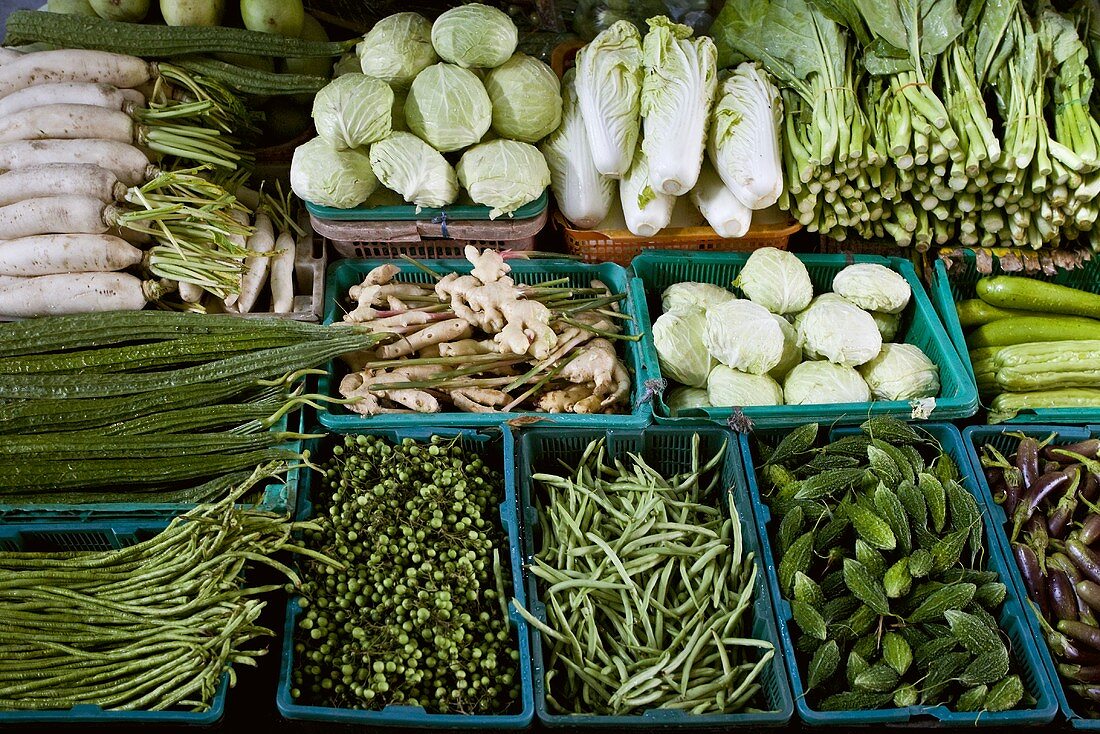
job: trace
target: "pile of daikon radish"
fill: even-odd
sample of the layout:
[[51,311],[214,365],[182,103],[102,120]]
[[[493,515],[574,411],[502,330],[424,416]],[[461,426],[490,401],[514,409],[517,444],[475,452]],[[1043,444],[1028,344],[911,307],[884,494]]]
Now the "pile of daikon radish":
[[255,305],[270,271],[272,311],[285,314],[292,309],[295,237],[302,234],[283,201],[242,188],[244,156],[234,151],[231,114],[201,83],[168,66],[118,54],[85,50],[46,50],[27,53],[0,48],[0,238],[0,317],[13,318],[95,311],[136,310],[150,303],[201,310],[203,298],[220,300],[219,310],[247,312]]

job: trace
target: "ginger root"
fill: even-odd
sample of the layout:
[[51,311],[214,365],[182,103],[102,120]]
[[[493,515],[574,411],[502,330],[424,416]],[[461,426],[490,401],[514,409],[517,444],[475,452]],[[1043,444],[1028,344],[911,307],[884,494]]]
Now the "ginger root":
[[376,373],[369,370],[347,374],[341,381],[339,389],[342,396],[346,398],[361,398],[357,401],[348,405],[353,411],[366,416],[392,411],[382,406],[381,397],[418,412],[427,413],[441,412],[442,407],[438,399],[426,391],[406,388],[390,389],[371,389],[371,386],[388,383],[398,383],[407,382],[411,379],[406,375],[391,373]]
[[488,343],[474,339],[465,339],[454,342],[438,344],[439,355],[444,357],[461,356],[473,356],[477,355],[490,354],[495,352],[494,343],[490,341]]
[[537,404],[540,411],[552,413],[570,413],[586,414],[599,412],[601,402],[599,397],[594,395],[592,387],[587,385],[574,385],[563,389],[551,391],[542,395]]
[[511,353],[519,355],[530,353],[535,359],[545,359],[556,344],[557,335],[549,325],[551,315],[549,309],[542,304],[534,301],[514,300],[503,304],[502,310],[507,322],[503,329],[493,339],[499,345],[502,353]]
[[405,337],[395,343],[383,347],[378,350],[379,359],[392,359],[412,354],[429,345],[469,338],[472,332],[469,322],[458,318],[431,324],[413,334]]
[[510,399],[507,393],[497,390],[485,388],[462,388],[449,391],[455,407],[465,412],[484,413],[498,412],[496,409],[507,404]]
[[488,284],[499,280],[510,271],[510,267],[499,252],[491,249],[486,249],[479,252],[477,248],[471,245],[467,245],[464,250],[464,256],[474,267],[470,273],[482,283]]

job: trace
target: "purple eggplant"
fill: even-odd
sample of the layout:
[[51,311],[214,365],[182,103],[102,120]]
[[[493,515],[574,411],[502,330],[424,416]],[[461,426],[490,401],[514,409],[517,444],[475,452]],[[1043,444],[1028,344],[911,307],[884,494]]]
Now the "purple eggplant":
[[1066,544],[1067,553],[1085,577],[1100,584],[1100,559],[1094,551],[1077,539],[1071,539]]
[[1094,582],[1086,579],[1076,583],[1074,587],[1078,597],[1094,609],[1100,610],[1100,586]]
[[1021,440],[1017,448],[1015,463],[1021,474],[1023,486],[1029,487],[1039,478],[1039,445],[1037,440],[1027,436]]
[[1076,454],[1091,459],[1095,459],[1100,458],[1100,440],[1095,438],[1075,443],[1056,446],[1051,446],[1047,447],[1044,453],[1048,458],[1059,460],[1064,460],[1065,453]]
[[1100,514],[1090,514],[1087,519],[1083,522],[1081,529],[1076,538],[1086,545],[1091,545],[1098,539],[1100,539]]
[[1057,552],[1052,554],[1048,557],[1046,562],[1048,568],[1055,568],[1060,570],[1067,574],[1072,583],[1076,584],[1082,580],[1082,576],[1080,571],[1071,559],[1063,553]]
[[1100,496],[1100,480],[1094,472],[1086,472],[1084,481],[1080,493],[1081,497],[1087,501],[1095,503]]
[[1053,494],[1069,484],[1071,480],[1071,475],[1063,471],[1041,475],[1033,484],[1027,486],[1027,491],[1014,512],[1014,525],[1012,538],[1015,539],[1023,525],[1029,520],[1041,503]]
[[1100,702],[1100,686],[1082,684],[1070,686],[1070,690],[1089,701],[1094,702]]
[[1040,466],[1040,475],[1059,472],[1064,468],[1064,463],[1056,461],[1043,461]]
[[1059,673],[1063,676],[1084,683],[1100,683],[1100,666],[1085,666],[1073,664],[1058,664]]
[[1076,466],[1066,469],[1066,473],[1072,473],[1072,479],[1068,488],[1053,510],[1049,514],[1047,520],[1048,531],[1050,536],[1059,539],[1065,538],[1069,528],[1069,523],[1078,505],[1078,491],[1083,473],[1083,468]]
[[1060,620],[1078,620],[1078,601],[1074,585],[1065,572],[1054,568],[1049,568],[1047,575],[1047,587],[1050,605],[1053,615]]
[[1030,546],[1020,543],[1014,543],[1013,548],[1018,566],[1025,582],[1030,598],[1038,607],[1044,619],[1050,619],[1051,613],[1046,587],[1045,579],[1040,569],[1039,562],[1034,550]]
[[1069,637],[1080,642],[1094,650],[1100,650],[1100,628],[1079,622],[1068,620],[1060,620],[1057,625],[1058,630]]
[[1072,663],[1080,665],[1100,665],[1100,651],[1091,650],[1078,645],[1074,641],[1066,639],[1062,636],[1066,643],[1058,653],[1064,659]]

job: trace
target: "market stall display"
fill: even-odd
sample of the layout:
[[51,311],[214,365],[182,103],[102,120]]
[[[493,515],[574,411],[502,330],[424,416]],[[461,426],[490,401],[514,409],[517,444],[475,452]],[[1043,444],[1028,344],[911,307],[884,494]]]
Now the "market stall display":
[[[443,729],[692,729],[884,725],[1100,728],[1097,411],[1100,310],[1092,234],[1100,188],[1100,110],[1091,93],[1100,60],[1100,3],[1023,0],[583,2],[559,15],[553,3],[365,3],[346,26],[339,9],[293,0],[52,0],[41,10],[11,12],[0,56],[0,321],[0,450],[0,723],[238,724]],[[580,36],[552,32],[574,21]]]

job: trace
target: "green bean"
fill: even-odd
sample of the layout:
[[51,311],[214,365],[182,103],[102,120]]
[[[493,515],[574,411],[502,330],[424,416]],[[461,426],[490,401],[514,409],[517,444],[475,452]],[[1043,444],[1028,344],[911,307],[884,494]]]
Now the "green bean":
[[[547,645],[546,683],[554,682],[554,694],[546,699],[549,706],[559,712],[624,714],[656,707],[712,712],[733,712],[760,700],[760,659],[773,648],[770,642],[753,640],[745,611],[751,608],[757,570],[754,555],[744,553],[741,526],[729,491],[718,491],[725,448],[703,462],[700,456],[701,437],[694,435],[688,470],[668,477],[657,471],[647,455],[632,453],[611,456],[603,439],[589,443],[575,466],[561,461],[567,475],[535,474],[540,544],[530,571],[544,586],[541,596],[548,610],[546,622],[533,623]],[[702,497],[726,499],[726,509],[703,503]]]

